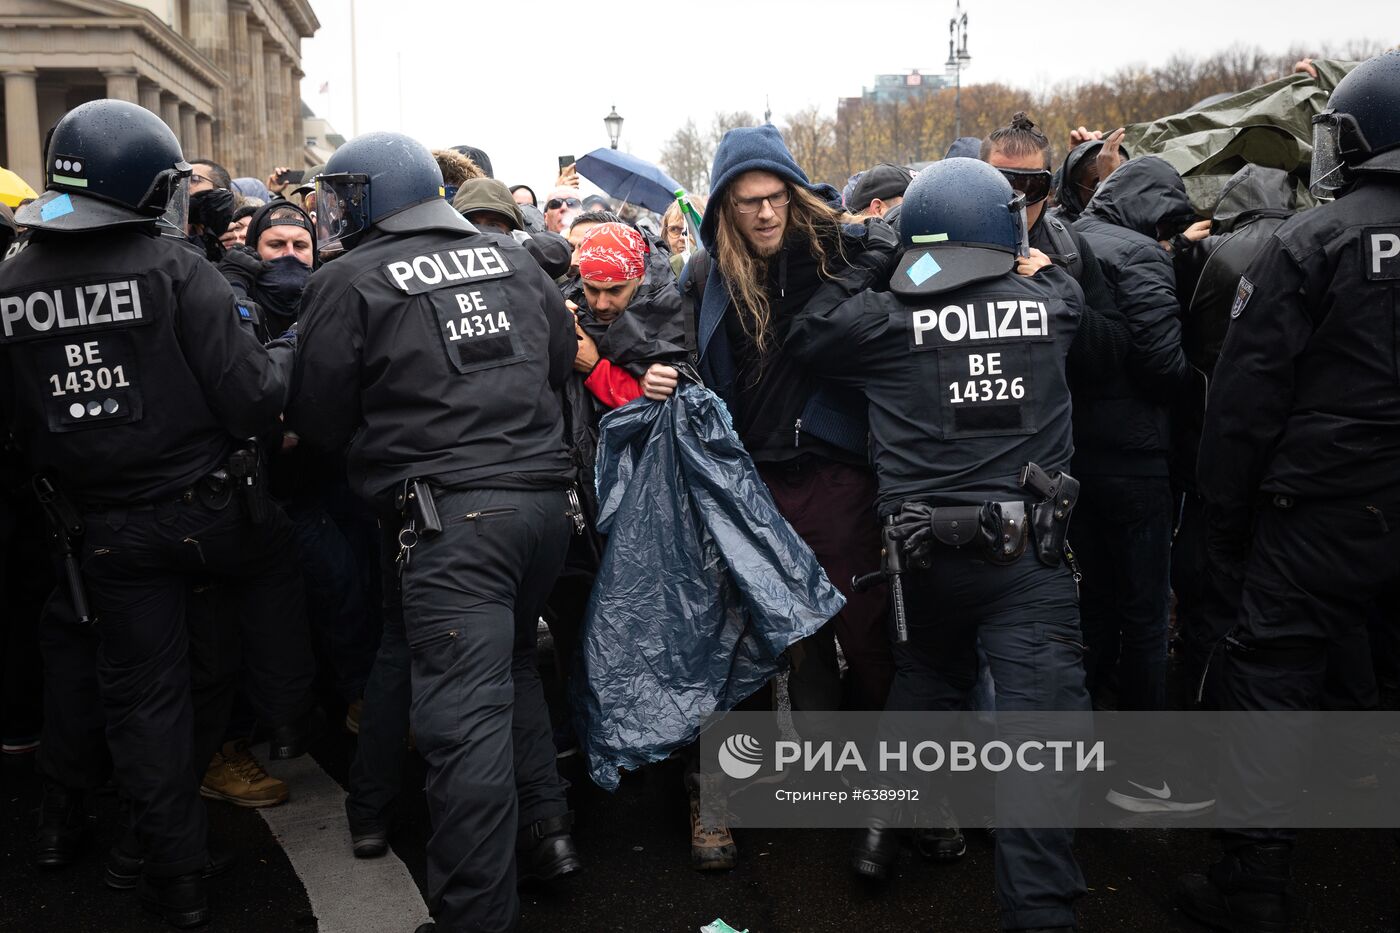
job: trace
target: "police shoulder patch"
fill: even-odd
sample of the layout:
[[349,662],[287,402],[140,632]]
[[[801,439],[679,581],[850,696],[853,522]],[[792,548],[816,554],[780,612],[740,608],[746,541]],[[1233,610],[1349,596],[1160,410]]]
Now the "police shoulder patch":
[[1255,287],[1246,277],[1241,276],[1233,303],[1230,312],[1231,319],[1236,319],[1242,314],[1254,291]]

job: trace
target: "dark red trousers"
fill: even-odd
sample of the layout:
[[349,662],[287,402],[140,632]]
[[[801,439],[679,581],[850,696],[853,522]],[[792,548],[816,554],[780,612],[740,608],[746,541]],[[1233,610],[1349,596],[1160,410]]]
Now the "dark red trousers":
[[833,584],[847,599],[846,607],[816,633],[801,642],[787,686],[794,710],[841,710],[842,692],[835,642],[839,642],[849,669],[850,709],[883,710],[894,673],[888,625],[887,587],[879,586],[860,594],[851,590],[852,577],[879,569],[880,529],[875,510],[876,480],[871,470],[812,457],[791,463],[761,463],[757,466],[781,513],[810,547]]

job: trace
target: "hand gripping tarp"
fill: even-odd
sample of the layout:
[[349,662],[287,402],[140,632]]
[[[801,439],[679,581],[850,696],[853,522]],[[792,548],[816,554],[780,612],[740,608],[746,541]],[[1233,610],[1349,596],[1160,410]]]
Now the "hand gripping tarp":
[[592,592],[574,682],[574,714],[593,780],[607,790],[617,789],[620,768],[632,769],[663,758],[696,738],[707,715],[731,709],[783,668],[782,651],[832,618],[845,604],[808,547],[783,518],[734,431],[725,405],[708,389],[686,383],[665,403],[636,400],[603,418],[597,460],[598,527],[609,539]]

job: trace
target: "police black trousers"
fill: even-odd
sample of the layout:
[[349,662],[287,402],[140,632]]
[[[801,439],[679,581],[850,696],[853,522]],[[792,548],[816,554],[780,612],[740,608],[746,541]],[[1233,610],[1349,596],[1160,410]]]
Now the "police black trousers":
[[[979,676],[978,641],[987,655],[995,688],[995,708],[1002,719],[1024,711],[1089,712],[1090,703],[1084,680],[1082,644],[1074,583],[1066,568],[1047,568],[1029,554],[1009,566],[992,565],[949,550],[935,551],[931,569],[906,575],[910,640],[894,648],[896,672],[887,707],[891,710],[954,710],[964,708]],[[1084,879],[1072,850],[1073,829],[1022,829],[1000,826],[996,835],[995,873],[1003,930],[1068,927],[1075,925],[1074,902],[1086,891]],[[995,795],[997,814],[1015,814],[1033,792],[1043,814],[1051,806],[1067,826],[1073,826],[1078,814],[1079,788],[1073,780],[1051,788],[1053,798],[1046,800],[1044,782],[1014,768],[998,777]],[[1015,736],[1004,727],[999,737],[1014,744]]]
[[[1225,709],[1252,711],[1323,709],[1349,693],[1361,706],[1375,699],[1365,680],[1372,674],[1358,658],[1371,603],[1400,581],[1400,499],[1344,502],[1313,501],[1264,506],[1257,516],[1250,553],[1246,562],[1234,643],[1223,658],[1223,697]],[[1240,754],[1229,741],[1222,744],[1218,807],[1223,817],[1249,826],[1265,819],[1284,823],[1296,797],[1296,780],[1309,746],[1306,736],[1291,736],[1292,741],[1252,744],[1253,754]],[[1270,830],[1227,834],[1252,840],[1289,839],[1290,831]],[[1356,682],[1348,692],[1329,682],[1340,671],[1350,670]],[[1267,761],[1259,755],[1261,747],[1268,748]]]
[[[45,716],[37,768],[44,778],[75,790],[91,790],[103,786],[111,776],[112,769],[97,673],[100,640],[97,627],[77,624],[66,585],[54,590],[45,606],[40,626],[40,645],[43,656]],[[239,652],[237,622],[220,586],[193,585],[186,614],[189,642],[194,731],[193,780],[197,787],[214,752],[222,742],[237,683]],[[139,851],[134,840],[129,848]]]
[[433,829],[427,852],[427,903],[443,933],[505,933],[516,928],[519,910],[514,853],[520,824],[567,813],[566,785],[558,775],[549,718],[534,656],[540,611],[563,564],[572,528],[564,490],[527,491],[478,489],[435,492],[443,533],[417,543],[402,574],[403,615],[411,658],[412,696],[411,717],[418,748],[428,763],[426,794]]
[[[235,501],[218,510],[197,502],[87,512],[82,569],[98,621],[98,679],[117,784],[131,804],[135,841],[145,856],[145,871],[153,875],[177,875],[202,868],[207,862],[205,813],[194,778],[208,762],[197,762],[187,615],[192,584],[214,578],[225,584],[231,612],[244,624],[255,619],[258,633],[281,627],[283,633],[306,630],[300,578],[290,556],[290,524],[279,509],[265,525],[251,525]],[[302,706],[307,683],[294,681],[277,686],[278,696],[261,698],[269,710]],[[244,651],[250,665],[256,653]],[[271,679],[265,668],[260,683]]]

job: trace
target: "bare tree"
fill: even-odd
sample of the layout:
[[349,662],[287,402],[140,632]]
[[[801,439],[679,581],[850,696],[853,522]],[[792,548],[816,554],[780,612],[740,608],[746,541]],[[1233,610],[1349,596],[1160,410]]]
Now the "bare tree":
[[[981,138],[1008,121],[1014,112],[1025,109],[1051,140],[1067,140],[1070,131],[1081,125],[1104,130],[1178,113],[1207,98],[1220,93],[1236,93],[1291,73],[1295,62],[1305,57],[1359,60],[1379,52],[1384,44],[1374,39],[1359,39],[1337,46],[1290,49],[1278,55],[1237,44],[1205,58],[1178,53],[1157,66],[1131,65],[1094,80],[1067,82],[1035,92],[999,84],[975,84],[962,88],[962,134]],[[833,117],[814,106],[788,116],[783,127],[784,140],[812,180],[842,187],[850,176],[880,161],[906,162],[939,159],[953,139],[953,89],[941,89],[904,99],[897,104],[877,104],[857,98],[841,102]],[[674,176],[698,190],[708,187],[708,173],[715,149],[726,130],[757,123],[749,112],[716,113],[707,131],[698,130],[693,119],[675,133],[663,151],[662,160]]]
[[710,180],[709,173],[713,156],[714,144],[708,135],[700,132],[693,119],[689,119],[684,126],[676,130],[662,148],[659,161],[662,167],[691,193],[708,194]]

